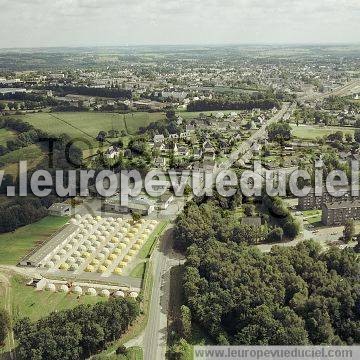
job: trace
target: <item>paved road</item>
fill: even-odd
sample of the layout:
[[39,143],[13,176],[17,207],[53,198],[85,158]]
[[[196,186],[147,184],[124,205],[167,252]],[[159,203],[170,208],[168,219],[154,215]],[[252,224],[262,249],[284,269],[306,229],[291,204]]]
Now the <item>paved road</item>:
[[172,267],[179,264],[179,259],[176,258],[171,251],[173,243],[173,227],[167,229],[159,244],[158,248],[154,251],[152,256],[154,281],[152,295],[150,305],[148,322],[143,339],[144,357],[145,360],[161,359],[165,359],[167,336],[167,316],[169,305],[170,283],[170,272]]

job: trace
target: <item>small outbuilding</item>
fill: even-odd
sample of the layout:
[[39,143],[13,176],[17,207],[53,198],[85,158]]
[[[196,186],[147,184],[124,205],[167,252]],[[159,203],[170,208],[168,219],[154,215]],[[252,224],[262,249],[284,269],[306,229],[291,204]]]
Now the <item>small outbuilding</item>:
[[70,215],[71,211],[71,206],[67,204],[63,203],[54,203],[53,206],[52,204],[48,210],[48,213],[53,216],[66,216]]
[[88,295],[92,296],[96,296],[97,294],[96,290],[93,288],[88,288],[86,292]]
[[102,297],[109,297],[110,295],[110,294],[109,290],[105,289],[103,289],[100,294]]
[[55,284],[51,283],[48,283],[46,287],[46,290],[51,292],[55,292],[56,290],[56,288]]
[[122,297],[123,299],[125,296],[124,292],[119,290],[120,291],[116,291],[114,294],[114,297],[118,298]]
[[81,295],[83,292],[82,288],[79,286],[75,286],[73,290],[74,293],[77,294]]

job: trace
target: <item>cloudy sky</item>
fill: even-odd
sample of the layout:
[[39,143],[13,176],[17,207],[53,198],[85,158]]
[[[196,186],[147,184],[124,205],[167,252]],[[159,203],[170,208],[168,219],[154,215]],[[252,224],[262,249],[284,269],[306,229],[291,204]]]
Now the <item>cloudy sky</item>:
[[359,42],[360,26],[360,0],[0,0],[0,47],[90,46],[96,45],[175,44],[216,44],[279,43],[346,43]]

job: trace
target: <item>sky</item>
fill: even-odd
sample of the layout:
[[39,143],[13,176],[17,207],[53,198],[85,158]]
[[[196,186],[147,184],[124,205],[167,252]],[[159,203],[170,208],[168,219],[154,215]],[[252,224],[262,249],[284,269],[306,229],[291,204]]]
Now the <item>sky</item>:
[[360,0],[0,0],[0,48],[80,46],[160,45],[195,44],[293,44],[324,43],[360,43]]

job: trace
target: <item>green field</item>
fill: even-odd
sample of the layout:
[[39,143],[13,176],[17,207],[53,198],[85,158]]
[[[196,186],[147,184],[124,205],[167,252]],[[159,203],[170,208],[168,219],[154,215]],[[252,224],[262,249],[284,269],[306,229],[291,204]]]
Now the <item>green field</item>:
[[20,120],[25,121],[46,132],[53,135],[59,135],[64,133],[74,138],[80,137],[90,141],[93,145],[97,144],[96,137],[100,131],[116,130],[120,131],[124,130],[128,135],[134,135],[140,127],[145,127],[151,123],[165,119],[164,113],[156,113],[138,112],[125,115],[114,113],[80,112],[69,113],[65,112],[63,113],[41,113],[22,115],[14,117]]
[[354,135],[354,129],[350,128],[338,127],[320,127],[308,125],[304,126],[301,126],[291,125],[292,129],[292,135],[297,138],[309,140],[314,140],[317,138],[323,137],[336,132],[341,131],[345,134],[349,133],[353,135]]
[[164,221],[159,224],[155,230],[151,235],[139,252],[138,257],[139,259],[143,260],[149,257],[150,256],[153,249],[153,247],[158,237],[164,230],[168,223],[167,221]]
[[[104,301],[106,299],[98,296],[94,297],[85,295],[78,298],[78,295],[74,294],[55,293],[44,291],[36,291],[35,288],[26,285],[27,280],[20,276],[13,276],[11,279],[11,298],[13,318],[16,320],[24,317],[28,317],[34,321],[46,316],[54,311],[59,311],[69,309],[81,304],[94,304],[100,301]],[[4,298],[3,295],[0,299],[0,307],[4,307]]]
[[146,264],[147,263],[144,262],[140,263],[131,271],[130,276],[136,278],[143,278],[144,273],[146,268]]
[[[110,113],[88,112],[63,112],[61,113],[40,113],[12,116],[15,118],[27,122],[35,127],[53,135],[67,134],[73,138],[81,138],[89,142],[92,147],[97,147],[98,143],[96,137],[100,131],[108,131],[112,130],[123,131],[128,135],[135,135],[140,127],[145,127],[154,122],[165,120],[165,114],[160,112],[153,113],[143,112],[137,112],[126,114]],[[201,112],[191,112],[181,111],[176,113],[185,119],[197,118]],[[87,149],[88,145],[79,143],[77,145],[83,149]],[[208,111],[203,113],[208,115],[217,113],[220,111]],[[227,114],[233,111],[222,111]],[[6,138],[5,132],[2,137]],[[0,144],[1,142],[1,133],[0,135]]]
[[38,145],[33,144],[26,147],[18,149],[19,150],[12,151],[2,156],[0,156],[0,163],[7,164],[13,163],[17,163],[21,160],[28,160],[41,159],[44,155],[41,149]]
[[5,146],[7,141],[12,139],[16,137],[15,133],[4,128],[3,128],[1,129],[0,130],[0,145]]
[[11,265],[16,265],[21,258],[23,257],[32,249],[37,245],[43,242],[63,226],[68,220],[68,218],[49,216],[35,223],[18,229],[14,232],[2,234],[0,236],[0,264]]

